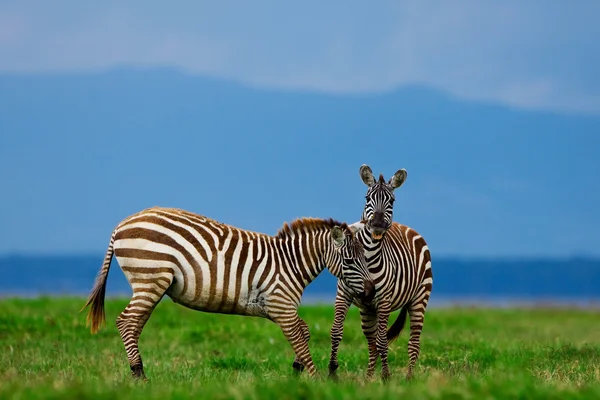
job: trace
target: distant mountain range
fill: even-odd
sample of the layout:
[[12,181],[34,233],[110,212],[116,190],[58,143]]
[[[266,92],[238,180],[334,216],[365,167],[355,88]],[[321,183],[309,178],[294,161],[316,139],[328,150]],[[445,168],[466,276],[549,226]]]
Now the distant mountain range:
[[[434,283],[432,302],[473,300],[494,301],[524,300],[529,301],[600,301],[600,259],[527,259],[523,260],[463,259],[433,259]],[[0,282],[0,296],[76,295],[87,296],[92,287],[103,258],[103,254],[97,255],[65,256],[0,256],[0,268],[2,275]],[[304,297],[313,300],[334,301],[336,287],[336,278],[328,272],[324,272],[306,289]],[[130,288],[118,265],[113,261],[107,284],[107,294],[130,296]]]
[[353,222],[360,218],[366,189],[358,177],[358,167],[365,162],[387,177],[400,168],[408,169],[408,180],[397,192],[395,220],[410,225],[426,237],[434,256],[481,257],[512,256],[546,257],[599,256],[600,218],[596,205],[600,204],[600,134],[600,117],[566,115],[518,110],[496,105],[461,101],[426,87],[408,86],[384,93],[345,95],[262,89],[208,77],[194,76],[168,69],[117,69],[98,73],[35,75],[0,74],[0,177],[3,195],[0,210],[0,253],[62,253],[103,252],[113,227],[123,218],[146,207],[158,205],[184,208],[245,229],[274,234],[283,222],[304,216],[331,218]]

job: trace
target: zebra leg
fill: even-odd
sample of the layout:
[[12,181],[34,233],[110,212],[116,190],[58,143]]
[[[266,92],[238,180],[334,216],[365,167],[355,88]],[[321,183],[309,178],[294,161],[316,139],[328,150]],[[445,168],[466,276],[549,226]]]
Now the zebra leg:
[[367,340],[369,353],[369,361],[366,375],[367,379],[371,379],[373,377],[378,355],[377,344],[377,318],[376,314],[367,310],[362,309],[360,310],[361,322],[361,326],[364,334]]
[[331,354],[329,364],[329,377],[333,378],[337,378],[336,371],[339,366],[337,356],[340,342],[342,342],[344,322],[349,308],[351,304],[351,300],[346,297],[338,290],[336,297],[335,304],[334,321],[331,330]]
[[424,316],[428,302],[429,296],[429,292],[427,292],[419,301],[413,302],[409,308],[410,324],[410,338],[408,344],[408,351],[409,361],[406,378],[408,380],[412,379],[413,375],[413,369],[418,359],[420,351],[420,336],[422,331],[424,320]]
[[298,316],[295,309],[293,313],[285,314],[278,316],[272,320],[279,325],[283,333],[295,352],[295,355],[300,364],[304,366],[310,376],[314,376],[316,371],[309,349],[305,334],[304,327],[308,330],[305,322]]
[[[160,284],[146,284],[141,287],[133,283],[133,295],[131,300],[122,313],[117,317],[116,324],[125,347],[130,366],[133,378],[147,379],[144,372],[143,363],[139,352],[138,343],[139,337],[145,324],[156,306],[165,293],[164,283],[162,280]],[[172,277],[167,287],[171,285]]]
[[[302,331],[302,335],[307,344],[309,344],[308,343],[310,339],[310,332],[307,324],[301,319],[299,319]],[[304,371],[304,366],[298,357],[296,355],[293,364],[293,368],[298,374]]]
[[376,344],[378,353],[381,359],[381,373],[383,381],[387,381],[390,375],[387,356],[388,354],[388,348],[387,331],[390,312],[389,306],[386,304],[380,304],[378,309],[377,316],[378,323],[377,328],[377,335]]

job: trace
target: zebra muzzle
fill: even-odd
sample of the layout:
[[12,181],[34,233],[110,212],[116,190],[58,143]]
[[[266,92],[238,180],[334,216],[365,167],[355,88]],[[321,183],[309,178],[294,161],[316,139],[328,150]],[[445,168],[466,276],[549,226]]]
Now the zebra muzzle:
[[371,280],[366,280],[364,284],[364,289],[361,298],[362,301],[368,303],[372,301],[375,296],[376,292],[375,285],[373,281]]

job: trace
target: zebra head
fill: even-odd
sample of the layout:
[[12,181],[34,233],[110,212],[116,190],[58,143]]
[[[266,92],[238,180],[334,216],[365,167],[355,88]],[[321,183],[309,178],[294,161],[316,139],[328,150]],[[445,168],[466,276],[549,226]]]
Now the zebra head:
[[375,293],[375,284],[368,270],[363,248],[361,242],[355,238],[351,229],[345,223],[341,226],[334,226],[331,231],[331,234],[336,252],[340,254],[341,258],[341,270],[338,277],[342,279],[350,289],[352,289],[361,300],[367,303],[374,299]]
[[362,165],[359,170],[362,181],[368,186],[368,190],[366,194],[366,202],[362,216],[361,221],[367,225],[373,239],[378,240],[382,239],[383,235],[392,226],[393,210],[393,206],[395,199],[394,190],[401,186],[407,178],[407,171],[404,169],[399,169],[387,183],[381,174],[378,180],[375,180],[371,168],[366,165]]

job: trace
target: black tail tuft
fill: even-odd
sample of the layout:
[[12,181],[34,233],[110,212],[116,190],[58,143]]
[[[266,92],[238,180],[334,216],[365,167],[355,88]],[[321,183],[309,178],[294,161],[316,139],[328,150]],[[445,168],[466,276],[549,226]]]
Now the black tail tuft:
[[114,230],[111,238],[103,264],[96,278],[95,283],[86,303],[80,312],[91,305],[90,309],[88,312],[86,325],[91,325],[91,332],[96,333],[105,322],[104,299],[105,301],[106,284],[111,262],[114,252],[115,231]]
[[400,313],[397,318],[392,325],[388,328],[387,333],[387,338],[388,344],[391,343],[397,339],[401,333],[405,325],[408,312],[408,305],[405,305],[400,311]]

